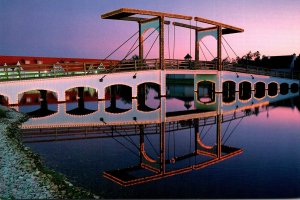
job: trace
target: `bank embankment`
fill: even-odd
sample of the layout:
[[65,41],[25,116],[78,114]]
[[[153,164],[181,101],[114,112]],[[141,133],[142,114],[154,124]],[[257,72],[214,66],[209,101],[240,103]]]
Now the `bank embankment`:
[[0,106],[0,199],[79,199],[83,198],[88,199],[95,198],[99,198],[99,197],[81,188],[73,186],[63,175],[47,168],[43,164],[39,156],[31,151],[31,149],[23,145],[21,139],[21,135],[19,126],[28,119],[26,115],[17,112],[12,109]]

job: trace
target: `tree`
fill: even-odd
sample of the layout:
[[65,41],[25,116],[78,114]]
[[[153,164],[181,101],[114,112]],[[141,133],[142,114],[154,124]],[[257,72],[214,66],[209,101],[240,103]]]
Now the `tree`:
[[135,54],[136,55],[134,55],[130,58],[133,60],[138,60],[139,58],[139,56]]
[[261,65],[261,58],[260,57],[261,55],[259,51],[255,51],[257,52],[253,53],[254,64],[257,66]]

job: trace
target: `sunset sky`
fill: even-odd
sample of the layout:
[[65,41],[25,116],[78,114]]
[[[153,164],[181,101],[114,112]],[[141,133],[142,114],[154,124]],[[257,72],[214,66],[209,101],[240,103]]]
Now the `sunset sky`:
[[[193,16],[198,16],[222,22],[243,28],[246,32],[224,36],[240,57],[250,51],[259,51],[265,55],[286,55],[295,53],[299,55],[300,51],[300,0],[230,0],[226,1],[198,0],[126,0],[50,0],[0,0],[0,55],[15,55],[61,57],[105,58],[107,55],[138,30],[137,23],[112,20],[101,20],[100,14],[124,7],[152,10],[175,13]],[[189,40],[190,35],[188,29],[176,28],[176,39],[175,58],[182,58],[190,51]],[[130,43],[110,58],[118,59],[123,58],[135,40]],[[170,26],[170,47],[172,56],[174,26]],[[157,44],[155,47],[148,57],[154,57],[157,53]],[[166,55],[168,58],[167,33],[166,35]],[[207,46],[212,45],[211,40],[207,38]],[[227,48],[230,56],[234,57],[233,53]],[[152,44],[148,43],[145,48],[149,48]],[[194,42],[194,34],[192,34],[192,42]],[[194,19],[191,24],[196,25]],[[148,40],[154,40],[156,36]],[[194,49],[194,43],[191,48]]]

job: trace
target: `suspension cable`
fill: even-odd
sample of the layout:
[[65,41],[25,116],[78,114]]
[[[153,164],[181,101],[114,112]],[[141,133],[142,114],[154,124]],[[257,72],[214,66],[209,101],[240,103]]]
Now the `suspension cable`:
[[[139,46],[140,45],[137,46],[131,51],[117,64],[110,69],[110,71],[114,70],[114,68],[116,68],[120,63],[126,59],[128,55],[129,55],[136,50]],[[153,30],[150,34],[150,35],[147,36],[143,41],[143,42],[147,40],[154,32],[155,31],[160,27],[157,27],[157,28]]]
[[[133,48],[139,39],[138,37],[125,56],[125,57],[129,56],[132,52],[131,51],[133,47]],[[131,52],[131,53],[130,52]],[[129,54],[130,53],[130,54]],[[141,59],[141,58],[140,59]]]
[[[127,133],[126,129],[123,129],[123,131],[124,131],[126,135],[134,146],[138,149],[140,148],[138,147],[130,136],[129,134],[128,136],[128,131]],[[120,127],[122,127],[121,125]]]
[[230,121],[221,139],[222,142],[224,138],[230,125],[232,121],[231,119]]
[[173,59],[174,61],[175,49],[176,39],[175,41],[176,36],[175,32],[176,30],[176,26],[174,26],[174,31],[173,44]]
[[169,29],[170,25],[168,25],[168,55],[170,60],[170,34],[169,31],[170,33]]
[[[126,149],[132,153],[132,154],[138,156],[136,157],[140,157],[138,154],[126,146],[121,142],[118,140],[116,139],[118,138],[112,137],[113,139]],[[108,134],[107,133],[107,135],[108,135]]]
[[208,48],[201,39],[200,41],[204,46],[213,58],[214,59],[215,58],[213,54],[212,54]]
[[199,47],[206,61],[207,61],[207,59],[203,50],[201,47],[201,45],[199,45]]
[[138,149],[139,149],[139,148],[134,142],[127,134],[126,132],[126,136],[122,135],[120,132],[115,129],[114,131],[120,136],[124,136],[124,139],[130,143],[135,147]]
[[150,144],[152,148],[156,154],[158,157],[159,155],[159,154],[152,143],[151,142],[146,134],[145,133],[146,138]]
[[230,133],[226,140],[224,141],[223,145],[225,145],[225,144],[230,137],[231,137],[232,133],[233,133],[240,123],[242,121],[243,117],[240,119],[240,120]]
[[[191,46],[192,45],[191,42],[192,44],[191,39],[191,27],[190,29],[190,57],[191,55],[191,51],[192,47]],[[190,28],[191,26],[191,20],[189,20],[190,24]]]
[[137,34],[140,32],[138,31],[135,33],[128,39],[124,42],[117,48],[108,55],[104,60],[108,59],[111,55],[112,55],[118,50],[125,44],[130,40]]
[[202,141],[206,136],[208,132],[209,132],[212,127],[212,124],[208,129],[204,135],[201,139]]
[[222,42],[221,43],[221,44],[224,49],[226,53],[228,58],[230,58],[229,54],[228,54],[227,50]]
[[159,33],[156,38],[152,44],[145,57],[145,60],[153,47],[159,36]]
[[[142,42],[142,43],[148,39],[159,27],[158,27],[152,31]],[[136,50],[139,46],[139,45],[135,47],[128,55],[129,55]],[[122,61],[126,59],[127,57],[127,56],[123,58]]]
[[223,36],[222,37],[226,43],[230,48],[232,50],[236,57],[238,57],[238,55],[236,53],[227,41]]

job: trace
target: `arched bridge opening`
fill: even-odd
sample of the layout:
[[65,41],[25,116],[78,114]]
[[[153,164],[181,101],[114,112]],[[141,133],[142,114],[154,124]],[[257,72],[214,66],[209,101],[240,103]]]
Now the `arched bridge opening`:
[[115,84],[117,85],[112,85],[108,87],[106,87],[105,92],[105,102],[106,100],[105,106],[105,110],[106,112],[115,113],[122,113],[132,109],[132,89],[130,86],[119,84]]
[[155,83],[147,82],[148,83],[143,83],[139,85],[138,86],[138,92],[137,96],[138,106],[138,110],[145,111],[145,112],[150,111],[152,111],[158,109],[160,106],[160,85]]
[[210,103],[215,102],[215,83],[210,81],[200,81],[197,85],[197,99],[202,103]]
[[226,103],[230,103],[235,101],[235,95],[236,87],[236,83],[233,81],[225,81],[222,86],[223,90],[223,102]]
[[278,84],[274,82],[272,82],[268,84],[268,95],[272,97],[272,96],[276,96],[278,93]]
[[280,86],[280,94],[284,95],[288,94],[289,90],[289,84],[287,83],[281,83]]
[[98,92],[96,89],[89,87],[74,87],[76,88],[71,88],[65,91],[66,107],[66,111],[68,114],[77,115],[84,115],[92,113],[98,110]]
[[254,97],[260,99],[260,98],[264,98],[266,94],[266,84],[263,82],[257,82],[257,84],[256,82],[254,86],[255,88]]
[[290,86],[291,89],[292,94],[293,93],[297,93],[299,90],[299,85],[296,83],[291,84],[291,88]]
[[239,86],[239,99],[242,100],[249,100],[251,97],[251,83],[246,81],[244,81],[240,83]]
[[18,96],[19,102],[18,100],[19,110],[21,112],[27,113],[30,117],[43,117],[51,115],[57,112],[58,111],[58,107],[57,103],[58,103],[57,93],[52,91],[46,90],[31,90],[19,94]]

